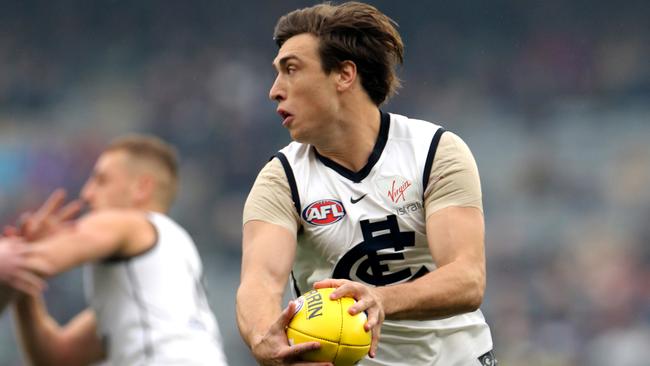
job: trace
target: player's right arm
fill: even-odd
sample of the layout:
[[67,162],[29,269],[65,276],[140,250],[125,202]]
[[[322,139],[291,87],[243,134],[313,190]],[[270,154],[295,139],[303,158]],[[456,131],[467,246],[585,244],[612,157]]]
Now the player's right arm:
[[42,298],[31,295],[26,295],[18,298],[14,304],[14,316],[17,327],[17,335],[25,357],[28,364],[41,366],[56,365],[74,366],[79,365],[87,365],[101,360],[105,358],[104,350],[100,340],[96,333],[96,319],[93,310],[87,309],[75,316],[65,327],[61,327],[48,313]]
[[0,313],[4,310],[5,306],[14,298],[18,295],[18,291],[35,295],[40,293],[45,286],[45,282],[40,278],[25,268],[25,255],[27,246],[23,244],[13,242],[9,239],[0,238]]
[[296,253],[297,218],[284,172],[278,161],[273,160],[261,171],[249,195],[244,208],[244,220],[242,244],[242,259],[241,280],[236,300],[237,322],[242,338],[251,349],[253,355],[261,365],[328,365],[328,363],[299,363],[297,360],[302,352],[320,347],[318,343],[313,342],[290,346],[286,337],[285,328],[293,316],[294,305],[290,303],[288,307],[282,309],[283,296]]
[[25,268],[26,245],[22,243],[17,243],[8,238],[19,236],[27,238],[38,238],[56,230],[65,222],[75,216],[81,208],[80,203],[76,200],[64,206],[65,191],[61,189],[56,189],[38,210],[33,214],[26,213],[22,215],[23,219],[21,225],[15,227],[10,225],[5,226],[1,235],[6,235],[6,239],[0,237],[0,314],[8,303],[18,296],[17,291],[36,296],[46,287],[45,283],[41,278]]
[[[133,210],[102,210],[88,214],[69,227],[64,227],[27,244],[25,267],[37,274],[44,276],[53,276],[83,263],[100,260],[107,257],[118,256],[127,257],[131,254],[143,251],[155,243],[155,231],[147,219],[145,213]],[[34,365],[86,365],[105,358],[105,351],[97,333],[97,321],[94,312],[90,309],[83,311],[62,327],[49,315],[42,299],[37,296],[23,296],[14,302],[14,313],[19,337],[25,357]],[[11,238],[19,243],[25,243],[25,238]],[[36,222],[36,226],[41,226],[41,222]]]

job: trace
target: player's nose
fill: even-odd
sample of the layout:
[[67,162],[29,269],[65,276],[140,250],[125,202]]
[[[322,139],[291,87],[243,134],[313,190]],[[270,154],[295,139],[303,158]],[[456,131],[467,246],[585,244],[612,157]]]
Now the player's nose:
[[82,188],[80,195],[81,199],[86,203],[90,203],[91,199],[92,199],[94,188],[93,190],[92,185],[90,182],[86,182]]
[[269,94],[269,98],[272,100],[279,102],[286,99],[286,93],[285,89],[282,84],[283,84],[280,78],[281,75],[278,75],[270,89]]

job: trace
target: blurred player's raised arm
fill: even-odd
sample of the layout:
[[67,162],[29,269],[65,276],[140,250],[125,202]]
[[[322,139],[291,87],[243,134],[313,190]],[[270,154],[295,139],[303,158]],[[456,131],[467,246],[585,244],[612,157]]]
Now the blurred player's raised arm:
[[57,233],[57,234],[32,243],[29,249],[28,258],[28,263],[31,269],[45,276],[52,276],[84,263],[113,256],[127,257],[145,250],[145,246],[151,245],[155,240],[156,233],[147,220],[145,213],[135,210],[121,210],[104,210],[91,213],[85,216],[76,224]]
[[[27,260],[28,267],[35,272],[45,276],[52,276],[84,263],[112,256],[124,255],[139,243],[152,242],[155,234],[152,228],[147,229],[148,224],[143,213],[135,211],[113,210],[106,210],[86,215],[76,225],[60,230],[55,234],[29,244]],[[19,337],[25,355],[34,365],[83,365],[105,358],[104,349],[96,333],[97,326],[94,312],[88,308],[62,327],[49,315],[42,299],[37,296],[25,296],[17,300],[15,306],[15,315]],[[142,235],[143,231],[152,237],[148,240],[131,240],[130,235]]]

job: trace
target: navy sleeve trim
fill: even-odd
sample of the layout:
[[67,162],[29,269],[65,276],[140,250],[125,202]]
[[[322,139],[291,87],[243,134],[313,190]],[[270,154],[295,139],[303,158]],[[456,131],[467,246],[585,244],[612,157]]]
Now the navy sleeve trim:
[[142,294],[143,294],[142,287],[135,273],[133,266],[133,262],[126,262],[126,274],[132,286],[132,295],[139,311],[139,322],[142,332],[142,337],[145,360],[150,361],[154,353],[154,345],[152,335],[150,318],[147,304],[144,300]]
[[130,260],[130,259],[143,256],[152,251],[159,245],[160,239],[159,241],[160,236],[157,228],[151,220],[152,219],[148,219],[147,221],[154,231],[155,237],[151,246],[147,248],[140,252],[134,254],[130,256],[125,256],[113,255],[102,260],[101,262],[105,264],[117,264],[126,261]]
[[295,296],[294,297],[296,298],[301,296],[302,294],[299,288],[293,271],[291,271],[290,277],[291,275],[292,289],[293,291]]
[[441,136],[446,130],[439,128],[435,133],[431,141],[424,168],[423,177],[423,200],[424,198],[424,193],[426,190],[428,185],[430,174],[431,174],[432,166],[436,153],[437,149]]
[[291,167],[286,156],[282,152],[278,152],[275,156],[279,159],[284,169],[291,190],[291,194],[294,204],[294,205],[299,217],[300,217],[301,213],[301,205],[299,195],[295,178]]

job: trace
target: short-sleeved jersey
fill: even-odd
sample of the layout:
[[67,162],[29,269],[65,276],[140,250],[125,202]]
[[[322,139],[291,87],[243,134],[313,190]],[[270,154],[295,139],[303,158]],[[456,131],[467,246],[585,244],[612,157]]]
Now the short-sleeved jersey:
[[[278,153],[289,188],[295,214],[297,247],[291,280],[295,294],[299,294],[312,288],[314,282],[327,278],[345,278],[373,286],[386,286],[413,280],[436,269],[426,238],[426,219],[433,211],[452,205],[480,207],[480,189],[474,161],[465,145],[459,146],[454,139],[444,151],[454,151],[450,156],[437,156],[437,147],[445,130],[433,124],[394,114],[382,113],[378,139],[365,167],[355,173],[321,155],[310,145],[293,142]],[[477,358],[492,348],[490,331],[481,312],[477,311],[437,320],[386,320],[383,325],[376,359],[363,359],[360,365],[463,365],[478,362]],[[271,196],[283,193],[259,185],[275,186],[274,179],[258,178],[245,207],[244,221],[261,220],[279,224],[290,229],[292,223],[287,224],[287,203],[277,208],[277,204],[261,197],[256,190],[272,192]],[[457,176],[477,184],[449,181]]]
[[105,344],[109,362],[113,366],[130,365],[191,365],[202,366],[227,364],[222,348],[222,342],[215,317],[209,307],[202,282],[202,265],[194,243],[187,232],[167,216],[151,212],[148,217],[157,234],[157,243],[146,252],[132,258],[111,260],[90,264],[85,267],[85,286],[89,303],[97,318],[99,336]]

